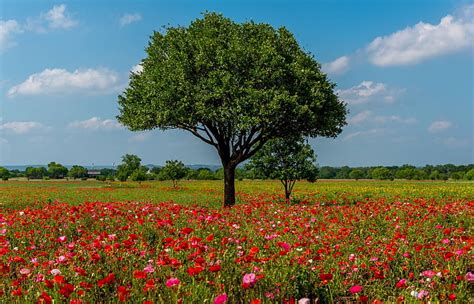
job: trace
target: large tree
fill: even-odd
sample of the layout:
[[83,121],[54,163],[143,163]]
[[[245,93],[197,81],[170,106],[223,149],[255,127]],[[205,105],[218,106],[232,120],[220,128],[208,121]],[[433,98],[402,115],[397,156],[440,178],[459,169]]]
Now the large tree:
[[202,19],[196,19],[187,27],[169,27],[162,32],[154,32],[146,49],[147,57],[141,61],[143,71],[131,74],[129,86],[118,99],[120,113],[117,119],[133,131],[159,129],[182,129],[188,131],[217,150],[224,169],[224,206],[235,205],[235,170],[238,164],[254,155],[268,140],[290,136],[336,137],[345,125],[346,107],[334,92],[335,84],[329,81],[312,55],[304,51],[290,32],[285,28],[275,29],[267,24],[248,22],[240,24],[215,13],[206,13]]

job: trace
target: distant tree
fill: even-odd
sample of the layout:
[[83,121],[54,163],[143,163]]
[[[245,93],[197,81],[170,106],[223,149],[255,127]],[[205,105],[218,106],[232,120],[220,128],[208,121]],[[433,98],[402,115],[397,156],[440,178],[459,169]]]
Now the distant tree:
[[116,176],[116,171],[115,169],[107,168],[103,168],[101,169],[100,170],[100,175],[106,176],[108,180],[114,180],[115,174]]
[[351,171],[351,168],[347,166],[340,167],[337,171],[335,178],[338,179],[348,179],[350,178],[349,175]]
[[438,170],[435,170],[431,171],[431,172],[429,176],[429,179],[433,180],[437,180],[441,179],[441,175],[439,171]]
[[27,167],[25,171],[25,176],[29,179],[42,179],[48,175],[48,172],[46,168],[42,167]]
[[216,179],[214,172],[208,168],[200,168],[197,170],[197,174],[196,179],[201,180],[212,180]]
[[83,178],[87,176],[87,172],[88,172],[86,168],[82,166],[77,165],[73,165],[75,166],[72,166],[68,173],[68,176],[75,179]]
[[143,181],[147,180],[147,168],[143,166],[139,167],[141,168],[136,169],[132,172],[130,176],[130,180],[135,181]]
[[10,174],[9,170],[3,167],[0,167],[0,179],[4,180],[4,181],[8,180],[9,177],[10,179]]
[[68,172],[68,169],[64,166],[58,163],[54,162],[50,162],[48,165],[48,174],[51,179],[61,179],[67,176]]
[[408,165],[403,165],[403,166],[399,168],[395,174],[395,177],[398,179],[406,179],[408,180],[415,179],[415,175],[417,174],[416,169],[416,167]]
[[117,171],[116,175],[119,180],[122,181],[126,181],[131,174],[136,170],[140,168],[141,164],[141,160],[138,156],[130,154],[125,154],[122,158],[122,164],[121,164],[117,167]]
[[270,141],[254,156],[250,159],[249,166],[269,178],[280,180],[284,187],[285,195],[285,199],[289,200],[292,191],[296,181],[303,179],[311,181],[315,181],[318,173],[318,169],[315,164],[316,158],[313,150],[304,138],[296,138],[292,137],[283,139],[275,139]]
[[464,174],[464,172],[453,172],[450,177],[454,180],[459,180],[463,178]]
[[388,168],[383,167],[379,167],[374,169],[373,169],[371,173],[373,179],[384,180],[388,180],[393,179],[393,176],[391,172]]
[[161,177],[167,180],[171,180],[174,188],[177,188],[179,180],[183,179],[186,175],[187,171],[186,168],[182,162],[177,160],[168,160],[163,168],[160,173]]
[[117,119],[133,131],[159,128],[164,130],[178,128],[188,131],[216,149],[224,169],[224,206],[235,205],[235,170],[238,165],[253,156],[269,140],[291,136],[336,137],[346,123],[346,104],[335,94],[335,84],[329,80],[314,57],[302,49],[293,35],[285,28],[274,29],[271,25],[252,22],[237,23],[216,13],[206,13],[202,19],[195,20],[187,27],[167,28],[165,33],[158,31],[154,33],[146,51],[148,56],[142,61],[143,71],[131,74],[128,88],[118,99],[120,114]]
[[364,178],[365,176],[364,172],[362,170],[358,169],[354,169],[349,173],[349,177],[352,179],[358,180]]
[[466,173],[464,176],[464,179],[469,180],[474,180],[474,168],[472,169],[471,169],[467,172]]
[[337,169],[336,168],[327,166],[324,166],[320,168],[319,178],[322,179],[331,179],[335,178],[337,173]]
[[151,173],[158,175],[160,172],[162,168],[160,167],[154,166],[156,167],[151,168]]

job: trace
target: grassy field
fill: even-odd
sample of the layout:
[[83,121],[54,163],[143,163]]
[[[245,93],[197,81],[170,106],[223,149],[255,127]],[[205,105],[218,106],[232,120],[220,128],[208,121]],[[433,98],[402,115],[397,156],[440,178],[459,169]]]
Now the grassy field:
[[236,181],[238,204],[232,209],[221,209],[222,181],[184,181],[174,190],[168,182],[131,183],[86,181],[8,181],[0,183],[0,302],[11,303],[39,302],[106,303],[113,302],[156,303],[293,303],[301,298],[318,299],[323,302],[383,302],[450,301],[464,303],[470,300],[474,276],[472,266],[474,183],[437,182],[321,181],[314,183],[296,183],[292,205],[284,202],[280,183],[276,181]]

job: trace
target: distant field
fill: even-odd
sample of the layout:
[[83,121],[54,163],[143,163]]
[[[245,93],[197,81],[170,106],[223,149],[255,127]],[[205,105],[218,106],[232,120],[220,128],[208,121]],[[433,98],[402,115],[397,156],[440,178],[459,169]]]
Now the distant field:
[[53,299],[57,302],[90,303],[130,302],[135,303],[212,303],[227,296],[229,303],[290,303],[302,298],[319,299],[324,302],[374,301],[379,300],[387,302],[442,301],[469,302],[474,278],[472,266],[474,182],[336,181],[301,182],[296,184],[293,203],[289,205],[282,200],[282,189],[279,181],[237,181],[238,204],[230,209],[221,209],[222,181],[182,181],[179,189],[173,189],[168,182],[125,183],[88,181],[0,181],[0,303],[50,303]]

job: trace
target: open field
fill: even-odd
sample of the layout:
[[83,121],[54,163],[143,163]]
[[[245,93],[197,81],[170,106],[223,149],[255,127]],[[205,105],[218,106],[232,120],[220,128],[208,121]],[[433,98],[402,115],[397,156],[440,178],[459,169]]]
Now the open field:
[[94,303],[117,302],[148,303],[217,303],[227,297],[228,303],[290,302],[303,298],[319,299],[323,302],[375,301],[380,300],[385,302],[450,301],[465,303],[470,300],[474,279],[472,257],[472,212],[474,205],[474,183],[433,182],[319,181],[313,184],[301,182],[294,189],[295,202],[289,206],[283,202],[281,184],[275,181],[236,181],[238,204],[232,209],[221,209],[222,181],[183,181],[180,189],[172,189],[170,183],[162,182],[127,183],[46,181],[0,181],[0,303],[51,302]]

